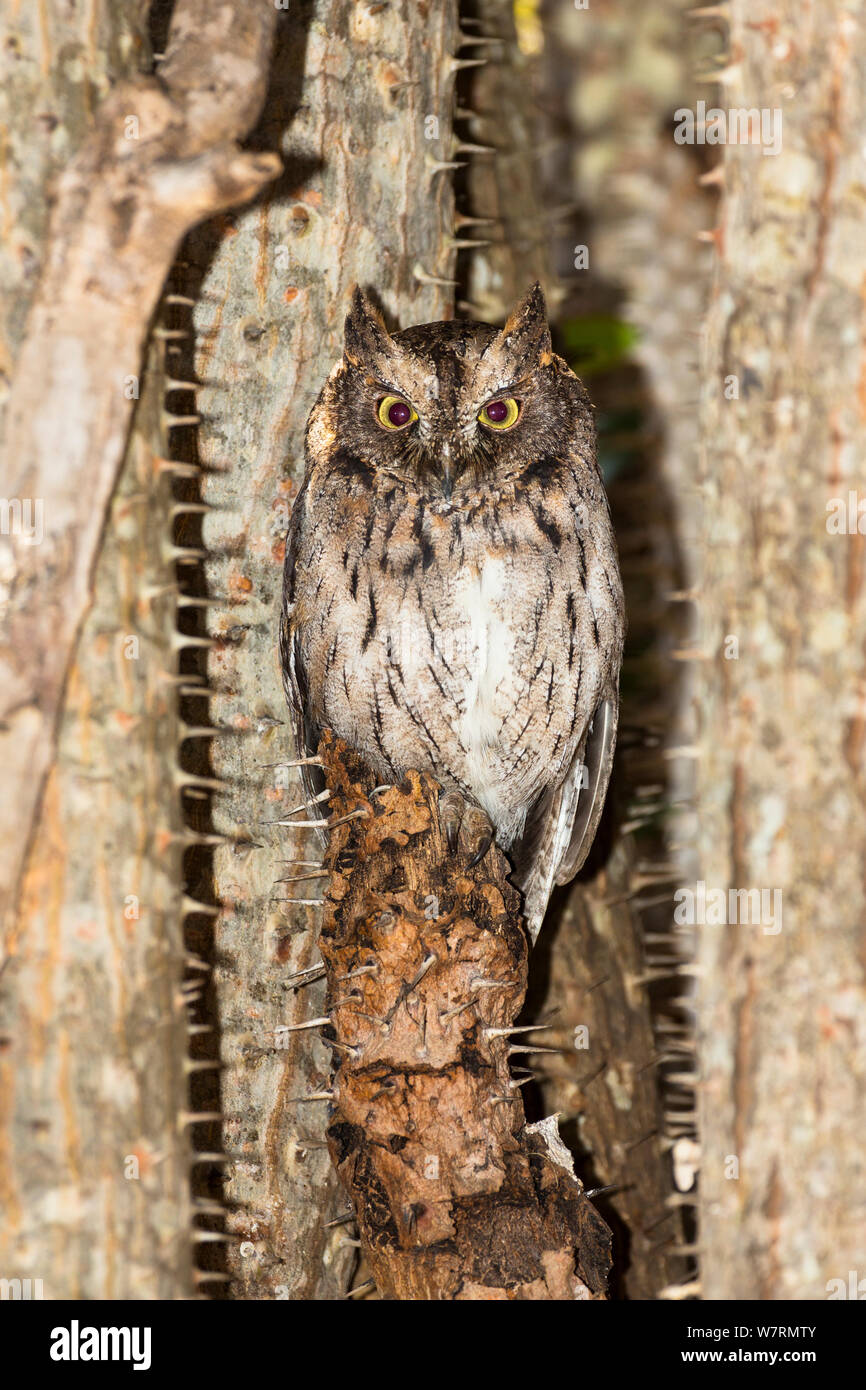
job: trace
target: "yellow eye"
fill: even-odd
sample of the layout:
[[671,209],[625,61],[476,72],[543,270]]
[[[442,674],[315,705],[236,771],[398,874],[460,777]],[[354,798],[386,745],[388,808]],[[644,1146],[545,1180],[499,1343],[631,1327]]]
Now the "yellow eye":
[[497,430],[506,430],[511,428],[517,421],[520,411],[519,403],[513,398],[506,397],[490,401],[484,406],[477,417],[481,423]]
[[397,430],[402,429],[419,418],[417,414],[408,402],[394,395],[386,395],[379,403],[377,413],[378,420],[386,429]]

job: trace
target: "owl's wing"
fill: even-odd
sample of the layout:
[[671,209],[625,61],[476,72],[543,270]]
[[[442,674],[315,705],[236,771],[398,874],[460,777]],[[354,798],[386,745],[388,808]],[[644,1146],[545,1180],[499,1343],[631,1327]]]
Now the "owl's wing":
[[601,699],[564,780],[543,797],[528,823],[526,832],[515,855],[515,880],[524,894],[524,912],[532,942],[537,939],[553,887],[570,881],[583,865],[590,851],[602,813],[612,768],[618,718],[618,695],[613,691]]
[[[300,535],[300,526],[306,491],[305,483],[293,505],[286,541],[286,557],[284,570],[282,606],[279,633],[279,649],[283,683],[292,724],[297,758],[304,758],[316,754],[321,732],[315,720],[311,717],[307,676],[298,634],[292,622],[295,602],[295,577]],[[307,817],[313,819],[312,800],[324,787],[324,780],[318,767],[302,766],[300,770],[306,799],[312,805]],[[325,835],[317,830],[315,834],[319,845],[325,845]]]

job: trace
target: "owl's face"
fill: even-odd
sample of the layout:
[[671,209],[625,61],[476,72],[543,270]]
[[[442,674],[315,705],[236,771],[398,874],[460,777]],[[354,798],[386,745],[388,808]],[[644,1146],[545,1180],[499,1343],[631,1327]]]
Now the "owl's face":
[[590,464],[595,451],[591,408],[582,386],[563,361],[553,355],[542,290],[536,285],[511,315],[502,331],[481,323],[458,321],[419,325],[390,336],[375,306],[356,288],[346,323],[344,356],[331,375],[310,420],[311,443],[326,444],[337,465],[350,474],[364,473],[377,480],[396,482],[446,504],[477,492],[513,484],[530,469],[542,477],[547,459],[560,461],[573,449]]

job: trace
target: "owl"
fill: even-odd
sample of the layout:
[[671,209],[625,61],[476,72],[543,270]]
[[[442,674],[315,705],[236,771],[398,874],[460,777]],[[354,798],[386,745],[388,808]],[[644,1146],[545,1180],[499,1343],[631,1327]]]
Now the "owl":
[[398,782],[409,768],[431,773],[441,785],[440,816],[450,852],[474,865],[495,841],[508,857],[534,942],[554,885],[568,881],[585,862],[600,818],[613,762],[624,629],[623,594],[607,499],[598,469],[592,407],[580,381],[552,350],[543,292],[536,283],[501,328],[470,321],[438,322],[389,333],[382,316],[360,289],[355,289],[345,325],[344,350],[312,410],[305,437],[306,469],[288,529],[280,636],[281,663],[300,756],[314,754],[321,731],[329,727],[361,756],[383,784]]

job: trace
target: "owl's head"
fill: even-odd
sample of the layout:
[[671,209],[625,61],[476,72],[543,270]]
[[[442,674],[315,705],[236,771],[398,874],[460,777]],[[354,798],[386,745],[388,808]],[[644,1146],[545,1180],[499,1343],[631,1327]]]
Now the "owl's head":
[[[418,325],[390,335],[379,311],[357,287],[346,319],[344,356],[330,377],[317,408],[340,432],[329,443],[337,446],[348,471],[361,471],[421,491],[444,502],[516,482],[532,468],[535,476],[572,455],[591,465],[595,454],[592,412],[584,388],[563,360],[553,355],[543,292],[537,283],[513,311],[502,329],[468,320]],[[310,426],[316,431],[316,412]]]

